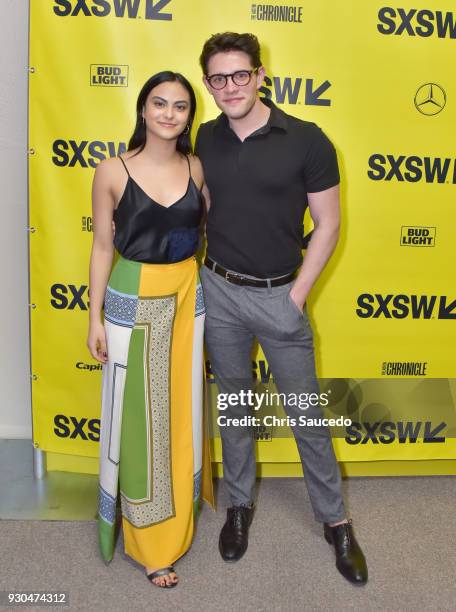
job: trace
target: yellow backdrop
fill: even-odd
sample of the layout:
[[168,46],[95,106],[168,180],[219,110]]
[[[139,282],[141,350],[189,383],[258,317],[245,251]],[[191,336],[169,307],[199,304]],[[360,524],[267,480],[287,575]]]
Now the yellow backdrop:
[[[165,69],[180,71],[193,83],[198,97],[197,125],[219,114],[203,87],[198,59],[204,41],[213,33],[229,30],[254,32],[261,40],[267,76],[261,94],[272,98],[285,111],[322,126],[337,147],[342,176],[342,236],[336,252],[313,292],[308,306],[314,324],[318,370],[325,386],[333,390],[335,410],[350,416],[356,425],[335,441],[337,456],[344,461],[456,458],[454,440],[455,369],[456,311],[454,228],[456,222],[454,138],[456,88],[453,65],[456,25],[452,2],[441,0],[435,10],[430,2],[418,11],[409,0],[394,9],[378,1],[349,0],[306,3],[300,0],[259,4],[238,0],[216,2],[209,0],[31,0],[30,81],[30,198],[33,407],[34,443],[39,449],[96,458],[98,451],[101,369],[91,358],[85,346],[88,318],[88,266],[92,236],[90,192],[94,168],[101,159],[123,151],[134,126],[136,97],[143,83],[152,74]],[[259,433],[258,450],[260,462],[297,462],[294,441],[280,430]],[[253,358],[256,372],[268,367],[260,350]],[[374,424],[380,416],[394,425],[386,433]],[[416,442],[406,423],[418,424]],[[220,446],[215,442],[215,459],[220,461]]]

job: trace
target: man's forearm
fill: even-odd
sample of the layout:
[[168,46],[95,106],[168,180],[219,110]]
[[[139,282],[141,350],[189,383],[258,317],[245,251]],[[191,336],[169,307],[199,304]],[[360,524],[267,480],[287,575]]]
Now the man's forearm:
[[321,224],[314,229],[304,261],[297,278],[290,292],[290,295],[297,305],[302,307],[307,299],[311,289],[324,268],[334,250],[338,240],[339,234],[339,224],[327,223],[329,224]]

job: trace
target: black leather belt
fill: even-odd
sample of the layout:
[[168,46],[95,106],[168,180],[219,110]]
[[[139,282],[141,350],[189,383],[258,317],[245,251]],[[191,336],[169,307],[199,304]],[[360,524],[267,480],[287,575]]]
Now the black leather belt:
[[223,277],[227,281],[234,284],[239,285],[258,287],[266,288],[270,286],[273,287],[284,285],[292,281],[296,276],[296,271],[288,275],[277,278],[266,280],[257,280],[243,276],[239,273],[228,271],[221,266],[212,261],[210,258],[206,257],[204,264],[215,273]]

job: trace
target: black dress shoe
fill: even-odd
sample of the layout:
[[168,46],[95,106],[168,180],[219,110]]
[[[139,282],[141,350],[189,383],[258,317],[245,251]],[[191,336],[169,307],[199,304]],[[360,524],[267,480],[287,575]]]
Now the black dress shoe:
[[243,556],[247,549],[248,545],[248,530],[253,518],[254,507],[236,506],[227,509],[227,519],[221,531],[219,539],[219,550],[223,559],[228,562],[233,562],[237,561]]
[[331,528],[328,523],[324,523],[324,536],[328,543],[335,546],[336,560],[336,566],[340,573],[348,580],[356,585],[363,585],[367,582],[368,576],[368,572],[365,557],[354,535],[351,520],[347,523],[341,524]]

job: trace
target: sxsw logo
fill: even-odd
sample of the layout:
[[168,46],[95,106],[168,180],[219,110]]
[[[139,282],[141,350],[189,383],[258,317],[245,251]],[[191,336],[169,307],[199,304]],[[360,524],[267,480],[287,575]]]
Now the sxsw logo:
[[401,231],[401,237],[400,246],[406,246],[431,247],[435,246],[436,227],[412,226],[402,226]]
[[302,15],[303,7],[292,6],[288,5],[280,5],[280,6],[269,4],[251,4],[251,20],[281,22],[287,22],[302,23]]
[[356,314],[361,318],[378,318],[382,317],[390,319],[392,318],[399,319],[409,318],[416,319],[429,319],[433,318],[444,319],[456,319],[456,299],[452,299],[445,296],[438,296],[434,295],[428,296],[424,295],[386,294],[388,295],[364,293],[358,296]]
[[256,441],[264,441],[262,442],[268,441],[268,442],[272,441],[273,436],[272,435],[272,426],[268,427],[264,425],[258,425],[260,426],[255,426],[253,429],[253,436]]
[[435,35],[440,38],[448,38],[452,39],[456,38],[456,21],[455,14],[451,12],[424,10],[384,7],[379,10],[378,15],[379,22],[376,29],[382,34],[389,35],[393,34],[398,35],[406,34],[412,36],[429,37]]
[[265,98],[274,99],[277,104],[301,104],[317,106],[331,106],[331,99],[322,96],[331,87],[331,83],[327,80],[321,83],[314,83],[314,79],[309,79],[286,77],[271,77],[265,76],[263,85],[259,91],[263,94]]
[[59,283],[56,283],[51,286],[50,291],[52,298],[50,302],[53,308],[61,310],[65,309],[72,310],[77,309],[84,310],[88,310],[89,306],[89,300],[85,301],[85,293],[89,298],[89,293],[88,286],[86,285],[77,286],[72,284],[67,285]]
[[99,141],[79,141],[58,139],[53,142],[53,152],[52,161],[56,166],[63,167],[74,167],[78,165],[85,168],[90,167],[94,168],[105,158],[118,156],[122,153],[126,152],[127,148],[126,143],[122,142],[116,143],[111,141],[107,142]]
[[273,378],[269,366],[265,360],[258,360],[258,362],[252,360],[252,377],[254,381],[261,381],[262,384],[268,384],[269,382],[273,382]]
[[433,158],[425,156],[425,157],[374,153],[369,158],[368,162],[370,170],[366,173],[371,180],[379,181],[381,180],[390,181],[394,179],[400,182],[412,182],[424,181],[428,183],[449,183],[456,184],[456,159],[437,157]]
[[[252,370],[252,379],[255,381],[261,381],[262,384],[267,384],[274,381],[271,371],[268,364],[265,360],[260,360],[256,361],[252,360],[251,364]],[[206,360],[205,364],[206,378],[206,383],[215,383],[214,373],[213,373],[210,361]]]
[[53,12],[60,17],[75,16],[82,15],[88,17],[104,17],[112,15],[118,18],[141,19],[167,21],[172,21],[172,14],[168,12],[164,12],[165,7],[170,4],[172,0],[54,0]]
[[92,64],[90,67],[90,85],[93,86],[122,87],[128,87],[128,65],[102,65]]
[[415,444],[420,437],[424,443],[445,443],[445,436],[439,435],[448,426],[444,421],[434,426],[431,421],[406,422],[400,421],[398,422],[377,422],[373,423],[365,422],[354,422],[346,428],[346,434],[345,441],[351,445],[372,443],[373,444],[390,444],[397,440],[400,444],[409,443]]
[[83,418],[61,414],[57,414],[54,418],[54,431],[55,435],[61,438],[68,438],[73,439],[80,438],[85,441],[90,440],[94,442],[99,442],[100,438],[100,419],[95,418],[91,419]]

